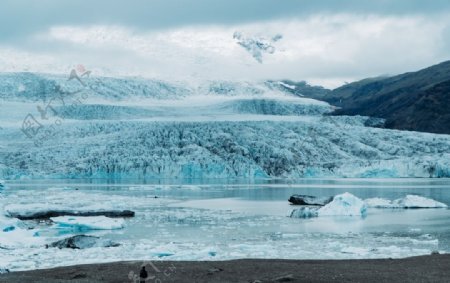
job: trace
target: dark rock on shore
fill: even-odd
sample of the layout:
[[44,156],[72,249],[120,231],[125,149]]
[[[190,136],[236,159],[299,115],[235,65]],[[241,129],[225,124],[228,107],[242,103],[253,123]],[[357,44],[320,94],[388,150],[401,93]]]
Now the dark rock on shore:
[[295,205],[308,205],[319,206],[323,206],[329,203],[333,200],[333,197],[316,197],[314,196],[302,195],[295,194],[290,197],[288,201]]
[[120,245],[120,244],[113,242],[109,240],[103,240],[98,237],[94,236],[82,235],[77,235],[65,239],[54,242],[46,246],[46,248],[55,247],[61,249],[65,248],[76,249],[83,249],[95,247],[116,247]]
[[273,279],[274,282],[289,282],[294,281],[294,276],[292,274],[288,274],[288,275],[279,276],[279,277]]
[[48,219],[53,217],[66,216],[104,216],[112,218],[129,217],[134,217],[136,212],[129,210],[122,210],[100,211],[81,211],[59,210],[49,210],[47,211],[41,211],[33,213],[27,213],[23,214],[19,213],[10,213],[9,216],[12,217],[17,218],[21,220],[41,220]]

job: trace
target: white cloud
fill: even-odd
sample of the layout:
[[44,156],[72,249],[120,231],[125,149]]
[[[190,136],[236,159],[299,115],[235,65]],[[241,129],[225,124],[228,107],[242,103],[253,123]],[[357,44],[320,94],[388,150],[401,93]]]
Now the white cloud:
[[[333,87],[351,80],[388,73],[393,74],[416,69],[450,58],[450,50],[444,53],[441,47],[447,43],[442,35],[450,28],[450,19],[449,15],[435,16],[375,16],[344,14],[340,15],[318,15],[296,20],[282,20],[234,26],[196,26],[148,32],[138,31],[120,26],[56,26],[36,36],[32,39],[49,45],[48,52],[28,53],[29,60],[17,60],[16,65],[22,65],[34,71],[50,71],[42,70],[53,64],[67,65],[81,63],[103,70],[103,74],[118,75],[136,75],[180,80],[205,79],[273,79],[284,78],[311,81]],[[283,39],[277,42],[277,51],[272,54],[265,54],[263,65],[258,63],[232,38],[235,30],[243,31],[247,34],[269,37],[279,33],[283,34]],[[52,52],[52,44],[64,45],[66,52]],[[39,58],[39,64],[35,64],[32,58]],[[0,67],[4,69],[11,65],[6,64]],[[5,60],[2,51],[0,60]]]

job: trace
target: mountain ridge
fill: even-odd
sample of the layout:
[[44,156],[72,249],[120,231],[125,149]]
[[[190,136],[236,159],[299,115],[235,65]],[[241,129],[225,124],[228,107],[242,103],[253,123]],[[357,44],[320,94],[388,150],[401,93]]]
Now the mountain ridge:
[[446,61],[414,72],[409,72],[388,77],[384,76],[368,78],[344,85],[332,90],[325,90],[321,92],[309,93],[305,96],[325,101],[338,108],[330,115],[357,115],[368,116],[386,119],[384,127],[392,129],[426,132],[445,134],[450,134],[450,61]]

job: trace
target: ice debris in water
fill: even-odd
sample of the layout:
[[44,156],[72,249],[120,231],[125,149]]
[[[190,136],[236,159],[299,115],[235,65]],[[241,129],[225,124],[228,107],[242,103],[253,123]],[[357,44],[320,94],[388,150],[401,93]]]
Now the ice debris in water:
[[98,230],[105,230],[120,229],[124,227],[124,219],[114,219],[103,216],[87,217],[60,216],[62,217],[54,217],[50,219],[56,224],[56,228],[64,229],[68,229],[77,231]]
[[449,207],[445,204],[432,199],[416,195],[410,195],[394,200],[390,200],[382,198],[371,198],[364,200],[364,201],[349,193],[345,193],[340,195],[335,196],[331,202],[321,207],[317,207],[305,206],[292,210],[289,216],[293,218],[308,218],[320,216],[363,216],[367,213],[367,208],[445,208]]

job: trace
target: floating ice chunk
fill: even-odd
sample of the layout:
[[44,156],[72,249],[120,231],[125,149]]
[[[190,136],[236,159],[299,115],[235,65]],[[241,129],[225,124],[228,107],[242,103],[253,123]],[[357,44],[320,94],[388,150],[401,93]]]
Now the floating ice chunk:
[[87,217],[60,216],[62,217],[57,217],[49,218],[56,224],[56,228],[64,229],[68,229],[76,231],[99,230],[105,230],[120,229],[124,227],[124,219],[114,219],[103,216]]
[[24,247],[34,247],[42,245],[45,239],[38,237],[38,232],[30,230],[21,228],[16,225],[11,225],[6,226],[1,224],[0,237],[0,249],[13,249],[19,247],[23,248]]
[[379,208],[445,208],[449,207],[445,204],[431,199],[416,195],[407,195],[406,197],[397,199],[392,201],[387,199],[379,198],[374,198],[366,199],[365,202],[368,207]]
[[335,196],[331,202],[322,207],[317,208],[306,206],[292,210],[289,216],[293,218],[307,218],[319,216],[364,216],[368,207],[375,208],[448,208],[446,204],[431,199],[416,195],[408,195],[405,197],[394,200],[390,200],[382,198],[370,198],[363,201],[360,199],[349,193],[345,193],[340,195]]
[[365,215],[367,209],[366,204],[362,200],[355,196],[347,192],[343,194],[336,195],[332,201],[326,205],[318,209],[318,216],[361,216]]
[[376,197],[378,198],[370,198],[363,201],[366,203],[367,207],[378,208],[396,208],[396,207],[391,200],[386,199]]
[[340,195],[336,195],[331,202],[319,208],[319,207],[304,206],[293,210],[290,215],[291,218],[308,218],[320,216],[361,216],[365,215],[367,206],[362,200],[353,195],[349,193],[345,193]]
[[407,208],[445,208],[449,207],[445,204],[431,199],[416,195],[407,195],[406,197],[392,201],[392,202],[400,207]]

